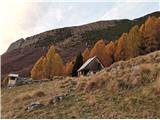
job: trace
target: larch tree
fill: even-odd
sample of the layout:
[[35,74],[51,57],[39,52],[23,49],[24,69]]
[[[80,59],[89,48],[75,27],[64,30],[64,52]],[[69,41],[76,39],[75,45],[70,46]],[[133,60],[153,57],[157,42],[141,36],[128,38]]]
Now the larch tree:
[[82,54],[82,55],[84,59],[84,61],[88,60],[90,56],[90,52],[88,48],[86,48]]
[[128,34],[127,33],[123,33],[119,39],[118,38],[117,45],[115,50],[114,57],[115,61],[124,60],[126,59],[126,43],[128,36]]
[[111,65],[114,61],[114,55],[115,49],[115,45],[111,40],[111,42],[107,44],[105,48],[106,54],[106,59],[107,65],[105,66],[107,66]]
[[36,79],[42,79],[44,77],[43,70],[43,66],[44,68],[43,64],[44,60],[43,62],[44,57],[41,57],[35,64],[32,69],[31,72],[31,78],[35,80]]
[[160,50],[160,17],[158,18],[156,19],[158,20],[156,20],[153,32],[153,35],[155,35],[155,39],[157,44],[156,47],[157,45],[156,50]]
[[48,75],[47,71],[48,73],[47,65],[46,60],[47,62],[46,57],[44,57],[43,60],[43,75],[45,79],[47,79],[49,75]]
[[142,33],[144,33],[145,29],[145,24],[142,24],[140,27],[139,31]]
[[127,59],[135,57],[139,55],[140,55],[142,40],[142,35],[140,31],[139,32],[139,27],[136,25],[132,27],[128,34],[128,36],[126,42],[126,49]]
[[144,27],[143,31],[141,31],[143,35],[144,41],[143,39],[144,50],[144,54],[155,51],[156,50],[158,50],[159,46],[159,41],[156,36],[158,35],[159,37],[158,33],[159,29],[158,26],[159,28],[159,23],[157,18],[155,17],[148,17],[148,19],[146,21],[144,25]]
[[92,48],[90,53],[90,57],[97,56],[102,62],[106,67],[108,64],[106,60],[107,56],[105,48],[105,44],[103,40],[98,40],[100,41],[97,41],[93,48]]
[[66,63],[66,65],[64,67],[64,73],[66,76],[70,76],[72,72],[73,66],[74,65],[73,61]]
[[55,71],[54,66],[55,68],[54,64],[55,66],[54,56],[56,52],[55,53],[55,49],[54,46],[51,46],[48,51],[46,55],[45,65],[44,69],[46,73],[45,75],[47,75],[44,77],[51,79],[49,78],[53,78],[53,77],[55,73]]
[[152,30],[155,23],[157,19],[156,17],[152,16],[153,17],[149,16],[145,22],[144,25],[145,29],[144,27],[144,32],[148,33]]
[[36,63],[31,71],[31,75],[32,79],[41,79],[46,78],[50,79],[54,77],[52,76],[58,75],[56,76],[61,75],[63,75],[63,63],[61,58],[58,53],[56,53],[54,46],[51,46],[48,51],[45,57],[41,57]]
[[57,52],[54,56],[54,65],[53,72],[54,70],[54,75],[58,76],[63,75],[63,63],[61,58],[59,54]]
[[151,30],[148,34],[149,37],[148,38],[146,42],[147,44],[148,42],[147,46],[148,44],[148,49],[146,49],[150,52],[152,52],[160,49],[160,19],[156,19],[155,23],[153,25],[153,29],[151,29]]

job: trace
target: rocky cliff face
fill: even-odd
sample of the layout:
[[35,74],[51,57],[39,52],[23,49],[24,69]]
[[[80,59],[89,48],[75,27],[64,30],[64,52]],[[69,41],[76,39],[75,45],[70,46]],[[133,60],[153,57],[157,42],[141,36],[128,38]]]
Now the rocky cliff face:
[[17,40],[17,41],[12,43],[9,47],[7,51],[8,52],[13,50],[16,49],[20,48],[21,46],[25,41],[22,37],[21,39]]
[[[7,52],[20,48],[36,46],[48,46],[45,44],[41,45],[41,43],[47,42],[52,43],[58,43],[63,42],[68,38],[73,40],[74,39],[80,38],[80,41],[84,40],[81,37],[83,33],[91,31],[95,31],[104,29],[108,29],[112,27],[114,27],[119,24],[123,22],[123,21],[127,21],[128,22],[130,20],[112,20],[110,21],[101,21],[93,23],[80,26],[70,27],[58,29],[52,30],[45,32],[29,37],[28,37],[25,39],[22,38],[11,44],[8,49]],[[62,47],[61,45],[60,47]]]
[[39,58],[40,57],[45,54],[47,50],[50,45],[54,45],[59,53],[62,57],[64,61],[65,62],[71,59],[76,56],[79,52],[81,52],[87,47],[91,47],[97,40],[102,39],[109,41],[118,39],[123,32],[128,32],[129,29],[136,24],[140,25],[146,20],[148,16],[156,16],[156,17],[160,16],[160,12],[156,12],[151,14],[150,14],[134,20],[128,20],[126,19],[120,20],[100,21],[84,25],[79,26],[67,27],[48,31],[29,37],[25,39],[22,38],[11,44],[8,49],[7,52],[2,55],[2,73],[3,75],[7,74],[11,72],[18,73],[23,76],[28,76],[30,75],[30,71],[33,65]]

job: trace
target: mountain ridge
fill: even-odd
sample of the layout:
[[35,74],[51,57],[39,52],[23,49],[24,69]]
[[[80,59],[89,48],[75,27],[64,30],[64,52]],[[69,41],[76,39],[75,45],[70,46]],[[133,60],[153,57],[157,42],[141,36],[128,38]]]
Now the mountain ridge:
[[[67,30],[71,32],[70,34],[69,32],[69,36],[71,36],[71,34],[82,34],[87,31],[97,30],[99,29],[103,29],[114,26],[115,24],[120,22],[123,21],[127,21],[125,20],[127,19],[123,19],[121,20],[117,20],[103,21],[99,21],[91,23],[78,26],[67,27],[56,29],[46,31],[32,36],[28,37],[24,39],[25,38],[22,38],[12,43],[9,47],[7,51],[7,52],[10,51],[14,50],[15,49],[27,47],[28,45],[36,43],[38,40],[42,40],[39,38],[46,35],[46,34],[50,35],[51,33],[53,36],[57,33],[56,32],[63,30],[61,31],[65,30],[66,32]],[[126,20],[128,21],[130,21],[130,20]]]
[[106,41],[107,42],[116,40],[120,37],[123,32],[128,32],[130,28],[136,24],[140,25],[146,20],[148,16],[160,16],[160,12],[158,11],[133,20],[132,21],[124,19],[120,20],[115,20],[109,21],[113,24],[109,24],[103,21],[102,21],[91,23],[92,25],[88,24],[86,25],[82,25],[81,28],[75,25],[75,29],[71,29],[71,27],[67,27],[59,29],[54,30],[50,30],[30,37],[27,37],[25,41],[23,38],[11,44],[11,46],[9,47],[7,52],[2,55],[2,75],[6,75],[9,73],[17,73],[21,75],[19,76],[30,76],[30,71],[33,65],[38,59],[46,53],[50,45],[54,45],[65,63],[69,60],[73,59],[78,53],[83,51],[86,47],[91,48],[96,41],[102,39]]
[[[23,48],[30,45],[35,43],[39,40],[41,40],[40,38],[46,34],[48,33],[49,34],[55,34],[57,31],[62,30],[62,31],[65,30],[71,30],[71,34],[70,32],[69,35],[70,37],[72,32],[72,34],[81,34],[88,31],[96,30],[100,29],[104,29],[112,27],[118,23],[125,21],[128,22],[133,22],[131,21],[136,22],[132,24],[136,24],[139,25],[143,23],[147,17],[151,15],[151,17],[154,13],[154,16],[158,16],[160,15],[159,11],[157,11],[143,16],[142,17],[131,20],[129,19],[110,20],[102,20],[94,22],[81,25],[75,26],[66,27],[60,28],[49,30],[46,31],[32,36],[25,38],[27,39],[22,38],[12,43],[9,47],[7,51],[9,51],[20,48]],[[140,22],[137,20],[142,19],[142,22]],[[38,39],[35,38],[39,37],[38,38]]]

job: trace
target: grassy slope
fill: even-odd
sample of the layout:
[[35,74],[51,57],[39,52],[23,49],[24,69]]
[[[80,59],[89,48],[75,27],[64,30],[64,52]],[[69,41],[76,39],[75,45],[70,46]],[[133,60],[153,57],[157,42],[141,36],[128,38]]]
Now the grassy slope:
[[[94,75],[89,77],[69,78],[62,79],[58,78],[53,81],[46,83],[40,84],[28,85],[16,87],[12,89],[2,89],[2,118],[160,118],[160,51],[155,52],[144,56],[140,56],[136,58],[131,59],[128,61],[121,61],[116,63]],[[33,101],[38,101],[44,104],[45,106],[36,110],[29,112],[25,111],[26,106]],[[56,95],[64,95],[63,99],[55,106],[49,103],[51,97]],[[78,83],[76,85],[72,85],[71,81],[75,81]],[[38,95],[41,91],[46,95]]]

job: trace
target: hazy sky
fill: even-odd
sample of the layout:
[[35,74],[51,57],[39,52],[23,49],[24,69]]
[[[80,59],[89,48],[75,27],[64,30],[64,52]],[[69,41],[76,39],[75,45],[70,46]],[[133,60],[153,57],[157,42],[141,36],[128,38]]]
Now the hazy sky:
[[48,30],[61,27],[79,25],[97,21],[100,20],[123,19],[125,18],[132,19],[157,11],[160,11],[160,5],[159,0],[135,0],[131,1],[125,0],[125,2],[121,0],[100,0],[97,3],[97,0],[84,0],[78,1],[74,0],[74,3],[70,0],[58,0],[61,2],[55,2],[55,0],[27,0],[22,2],[22,0],[17,1],[11,0],[0,0],[0,43],[1,41],[0,48],[0,54],[4,53],[10,44],[14,41],[21,38],[25,38],[38,33]]

